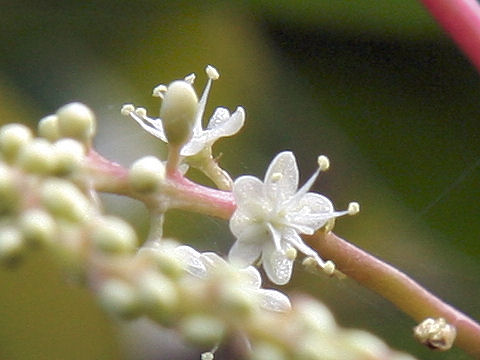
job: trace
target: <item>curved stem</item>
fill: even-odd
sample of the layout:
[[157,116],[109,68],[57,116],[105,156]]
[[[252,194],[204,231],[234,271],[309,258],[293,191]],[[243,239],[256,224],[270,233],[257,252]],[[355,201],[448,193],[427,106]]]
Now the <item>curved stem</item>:
[[325,258],[333,260],[339,270],[364,286],[376,292],[391,302],[418,322],[420,322],[429,317],[442,317],[457,328],[457,337],[454,344],[480,359],[480,325],[466,315],[441,300],[402,272],[342,239],[331,232],[325,233],[320,231],[313,235],[305,237],[309,244]]
[[423,4],[437,21],[452,38],[458,46],[466,55],[477,69],[480,73],[480,4],[475,0],[420,0]]

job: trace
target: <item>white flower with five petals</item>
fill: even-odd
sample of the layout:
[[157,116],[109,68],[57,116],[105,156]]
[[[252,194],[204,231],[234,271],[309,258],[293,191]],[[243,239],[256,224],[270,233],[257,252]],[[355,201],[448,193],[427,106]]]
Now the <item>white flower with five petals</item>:
[[358,204],[349,207],[350,211],[335,211],[332,202],[324,196],[316,193],[308,192],[316,179],[320,171],[328,169],[328,159],[321,155],[318,160],[319,167],[313,176],[298,190],[299,174],[297,164],[293,153],[286,151],[277,155],[269,166],[265,176],[264,182],[253,176],[241,176],[234,182],[233,191],[237,206],[236,210],[230,220],[230,229],[237,239],[229,253],[229,260],[233,263],[243,267],[253,264],[259,257],[268,278],[276,284],[282,285],[287,283],[291,276],[294,260],[296,256],[296,249],[315,260],[322,267],[326,264],[316,252],[304,243],[299,234],[310,235],[325,225],[330,220],[340,216],[358,211]]
[[[202,120],[209,92],[211,87],[212,81],[218,79],[219,75],[217,71],[214,67],[209,65],[206,70],[209,79],[198,104],[195,116],[192,136],[188,142],[184,144],[180,151],[180,156],[194,156],[206,148],[210,147],[220,138],[234,135],[243,127],[245,116],[245,112],[242,107],[238,107],[232,115],[229,110],[223,107],[218,107],[214,112],[205,130],[202,126]],[[148,117],[144,108],[136,108],[130,104],[122,106],[122,114],[129,116],[134,120],[146,131],[166,143],[168,142],[162,123],[162,119]],[[163,98],[168,89],[165,85],[159,85],[153,91],[153,95],[159,97]],[[192,74],[185,77],[184,81],[192,85],[196,75]]]

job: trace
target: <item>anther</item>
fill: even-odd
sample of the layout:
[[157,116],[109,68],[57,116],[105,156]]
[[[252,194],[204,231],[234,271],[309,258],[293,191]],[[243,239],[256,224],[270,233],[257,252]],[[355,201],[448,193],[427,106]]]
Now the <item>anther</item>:
[[124,104],[121,109],[121,114],[124,116],[129,116],[130,114],[131,113],[135,111],[135,108],[133,104]]
[[348,213],[349,215],[353,215],[357,214],[360,210],[360,206],[358,202],[350,202],[348,206]]
[[167,91],[167,86],[163,84],[160,84],[154,88],[152,92],[152,96],[157,97],[161,97],[159,98],[163,99],[165,94]]
[[324,155],[320,155],[319,157],[318,155],[317,161],[320,171],[325,171],[329,169],[330,163],[329,158]]
[[184,81],[191,85],[193,85],[194,81],[196,77],[197,76],[193,73],[188,75],[184,78]]
[[219,77],[220,76],[219,73],[216,68],[210,65],[208,65],[205,70],[208,77],[212,80],[217,80]]
[[139,107],[135,109],[135,113],[139,116],[142,117],[146,117],[147,113],[146,109],[143,107]]

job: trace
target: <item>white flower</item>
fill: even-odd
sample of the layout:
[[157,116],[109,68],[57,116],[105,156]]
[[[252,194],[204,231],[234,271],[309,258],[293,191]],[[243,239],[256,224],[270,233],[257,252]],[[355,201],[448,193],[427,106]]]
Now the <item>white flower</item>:
[[185,270],[190,274],[196,277],[204,279],[224,273],[231,273],[232,271],[238,274],[237,283],[231,285],[238,286],[245,295],[254,298],[262,309],[270,311],[281,312],[285,312],[291,310],[291,305],[287,296],[276,290],[261,288],[261,277],[258,271],[255,267],[251,266],[241,269],[234,267],[219,256],[212,252],[199,253],[194,249],[188,246],[182,245],[169,251],[176,259],[180,260]]
[[[180,156],[192,156],[197,154],[205,148],[210,147],[220,138],[234,135],[242,128],[245,118],[245,112],[242,107],[238,107],[232,115],[225,107],[218,107],[210,119],[206,129],[202,129],[202,119],[212,81],[217,79],[219,75],[216,69],[210,65],[205,69],[209,79],[196,110],[192,136],[188,142],[184,144],[180,152]],[[136,108],[130,104],[122,106],[122,114],[129,116],[133,119],[145,130],[166,143],[168,143],[166,135],[160,118],[155,119],[148,117],[144,108]],[[153,95],[159,97],[163,98],[168,89],[165,85],[159,85],[153,91]],[[184,78],[184,81],[192,85],[196,76],[192,74]]]
[[295,157],[291,152],[282,152],[276,156],[269,166],[265,176],[264,182],[253,176],[241,176],[234,182],[233,191],[237,207],[230,221],[230,229],[237,239],[229,253],[229,260],[233,263],[243,267],[254,263],[259,257],[269,279],[276,284],[282,285],[287,283],[291,277],[293,262],[296,256],[296,249],[315,260],[322,267],[326,264],[314,250],[305,244],[299,234],[311,235],[333,218],[358,211],[358,204],[352,203],[348,211],[336,212],[330,200],[324,196],[316,193],[308,192],[321,170],[325,170],[329,167],[328,159],[323,156],[318,157],[319,168],[309,180],[297,191],[299,175]]

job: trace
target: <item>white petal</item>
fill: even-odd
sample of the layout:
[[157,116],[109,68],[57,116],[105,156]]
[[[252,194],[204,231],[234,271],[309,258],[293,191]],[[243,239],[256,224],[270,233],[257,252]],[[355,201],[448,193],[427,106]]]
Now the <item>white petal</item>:
[[333,205],[329,199],[322,195],[314,193],[307,193],[302,197],[300,198],[298,202],[289,204],[287,211],[289,224],[298,229],[301,233],[312,234],[322,226],[330,219],[338,216],[334,211]]
[[293,260],[288,259],[284,251],[292,246],[285,244],[283,249],[279,251],[275,249],[273,242],[269,243],[265,244],[262,254],[262,263],[265,271],[269,279],[274,283],[278,285],[283,285],[287,283],[290,279],[292,272],[293,264]]
[[188,246],[180,246],[173,249],[174,255],[181,261],[184,266],[185,270],[192,275],[201,278],[207,277],[207,270],[201,258],[201,254],[192,248]]
[[264,185],[258,178],[251,176],[241,176],[235,180],[233,187],[233,194],[237,205],[237,209],[247,215],[256,216],[265,212],[266,211],[261,209],[264,207],[268,208],[269,204],[264,194]]
[[256,293],[259,298],[260,302],[260,307],[264,309],[269,311],[280,312],[287,312],[291,310],[291,304],[289,298],[284,294],[279,291],[267,289],[259,289]]
[[256,220],[249,215],[245,214],[239,210],[237,207],[237,209],[234,213],[230,219],[229,226],[230,230],[234,236],[238,238],[243,232],[245,229],[255,224]]
[[257,226],[256,228],[248,229],[250,228],[245,229],[242,234],[233,245],[230,250],[228,256],[230,262],[235,265],[241,267],[246,267],[254,263],[256,259],[260,256],[263,246],[264,242],[269,240],[267,235],[257,231],[261,228]]
[[146,131],[152,135],[160,139],[166,143],[168,143],[161,121],[161,119],[153,119],[146,116],[139,116],[134,112],[130,112],[130,117],[134,120]]
[[204,148],[206,144],[205,137],[202,133],[198,134],[198,135],[194,133],[193,137],[183,146],[180,152],[181,157],[182,156],[191,156],[195,155],[200,152]]
[[201,259],[207,268],[207,270],[215,268],[219,268],[228,266],[226,261],[221,257],[217,254],[213,252],[205,252],[201,254]]
[[269,198],[280,204],[292,197],[297,190],[299,176],[298,169],[295,157],[292,152],[286,151],[277,155],[272,161],[267,170],[264,181],[265,183],[265,188]]
[[245,119],[245,112],[242,107],[238,107],[235,112],[231,116],[227,109],[222,107],[218,107],[215,111],[211,119],[210,120],[206,130],[207,136],[207,142],[212,143],[221,137],[231,136],[235,134],[243,127]]
[[254,289],[259,289],[261,285],[261,280],[262,282],[261,276],[258,270],[254,266],[250,266],[248,267],[240,270],[241,273],[244,278],[245,284],[248,287]]

